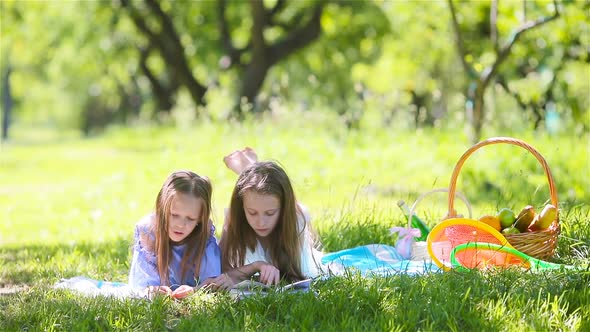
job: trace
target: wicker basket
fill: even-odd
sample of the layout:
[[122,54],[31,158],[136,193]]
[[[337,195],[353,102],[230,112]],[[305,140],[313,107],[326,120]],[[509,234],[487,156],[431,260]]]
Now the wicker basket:
[[[411,260],[417,260],[421,261],[424,260],[428,261],[432,259],[431,258],[428,252],[427,248],[426,241],[417,241],[412,244]],[[425,198],[430,195],[434,193],[447,193],[449,190],[446,188],[440,188],[429,191],[423,194],[417,198],[410,208],[410,211],[408,217],[408,228],[412,228],[411,222],[412,218],[415,214],[415,210],[418,204]],[[454,195],[464,202],[468,210],[469,217],[470,219],[472,215],[472,211],[470,203],[464,195],[458,192],[455,192]]]
[[[527,143],[518,139],[507,137],[493,137],[480,142],[474,145],[463,154],[455,166],[450,182],[448,200],[448,218],[456,217],[456,213],[454,209],[454,202],[456,187],[456,183],[462,166],[470,155],[480,148],[488,145],[499,144],[509,144],[518,146],[525,149],[535,156],[542,166],[548,181],[550,198],[551,203],[558,208],[558,200],[554,180],[547,163],[540,153]],[[560,232],[559,221],[559,216],[557,216],[550,226],[545,230],[533,232],[527,232],[516,234],[503,234],[512,246],[530,256],[540,259],[552,258],[557,244],[557,239]]]

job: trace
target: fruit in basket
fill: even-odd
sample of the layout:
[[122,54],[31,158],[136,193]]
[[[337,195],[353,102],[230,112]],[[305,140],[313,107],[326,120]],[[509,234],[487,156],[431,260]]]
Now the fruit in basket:
[[529,226],[532,222],[535,217],[535,212],[533,206],[529,205],[527,205],[527,206],[523,208],[516,218],[514,225],[520,232],[526,232]]
[[503,208],[498,212],[497,216],[500,222],[502,229],[512,226],[516,218],[514,212],[508,208]]
[[479,221],[484,223],[492,227],[498,231],[501,231],[502,228],[501,225],[499,218],[495,216],[489,215],[485,215],[481,217],[480,216]]
[[548,228],[557,217],[558,212],[556,207],[551,204],[547,204],[540,213],[536,216],[532,222],[528,227],[529,231],[538,231],[543,230]]
[[518,234],[521,232],[514,226],[510,226],[508,227],[503,229],[502,232],[504,234]]

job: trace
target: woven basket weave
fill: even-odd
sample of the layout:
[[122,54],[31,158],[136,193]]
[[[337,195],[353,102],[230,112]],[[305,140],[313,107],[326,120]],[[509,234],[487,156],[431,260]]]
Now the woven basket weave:
[[[477,150],[484,146],[496,144],[509,144],[518,146],[525,149],[535,156],[543,168],[548,181],[550,198],[551,203],[558,208],[558,202],[557,193],[554,180],[548,165],[546,161],[540,153],[529,144],[521,140],[508,137],[496,137],[487,139],[476,144],[469,148],[459,159],[454,169],[450,182],[448,200],[448,218],[456,217],[456,213],[454,209],[454,203],[457,179],[463,165],[469,156]],[[545,230],[533,232],[527,232],[516,234],[503,234],[512,246],[530,256],[540,259],[544,259],[551,258],[554,254],[560,229],[559,224],[559,216],[557,216],[550,226]]]

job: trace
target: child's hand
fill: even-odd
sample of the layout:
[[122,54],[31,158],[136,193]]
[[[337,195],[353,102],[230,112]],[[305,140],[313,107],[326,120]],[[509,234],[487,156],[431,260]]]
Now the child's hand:
[[194,288],[190,286],[186,285],[182,285],[180,286],[170,294],[173,297],[177,299],[181,299],[186,297],[194,293]]
[[151,296],[151,294],[155,294],[172,295],[173,292],[172,291],[170,287],[166,286],[149,286],[148,288],[148,292]]
[[204,281],[202,287],[206,287],[210,288],[214,290],[227,290],[231,289],[234,285],[234,282],[231,277],[228,276],[227,273],[224,273],[219,276],[214,278],[209,278]]
[[280,271],[274,266],[265,262],[260,261],[258,269],[260,274],[260,281],[268,286],[278,284],[280,279]]

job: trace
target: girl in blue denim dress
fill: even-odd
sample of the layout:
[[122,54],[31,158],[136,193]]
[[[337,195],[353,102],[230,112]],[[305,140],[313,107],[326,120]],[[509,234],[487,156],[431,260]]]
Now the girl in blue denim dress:
[[210,283],[213,279],[221,274],[221,253],[214,234],[215,229],[210,219],[212,187],[208,178],[200,176],[190,171],[176,171],[168,177],[158,194],[154,213],[142,218],[135,227],[135,237],[131,267],[129,275],[129,285],[135,288],[147,288],[149,292],[166,294],[176,298],[183,298],[193,293],[196,288]]

